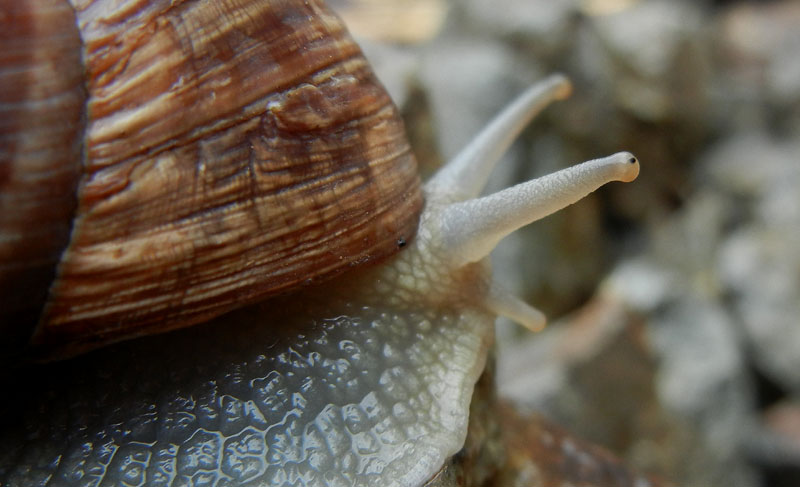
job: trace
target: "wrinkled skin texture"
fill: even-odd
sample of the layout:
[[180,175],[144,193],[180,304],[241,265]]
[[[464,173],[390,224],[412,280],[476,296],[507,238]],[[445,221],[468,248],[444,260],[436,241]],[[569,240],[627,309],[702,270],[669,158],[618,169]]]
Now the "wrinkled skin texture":
[[451,277],[460,286],[438,286],[430,280],[438,276],[415,271],[398,280],[406,269],[425,269],[427,254],[420,255],[415,244],[389,263],[304,293],[230,314],[209,324],[104,349],[66,363],[17,372],[1,417],[6,421],[0,441],[0,484],[11,486],[46,485],[259,485],[421,485],[463,444],[473,386],[481,371],[493,332],[493,317],[477,307],[486,270],[482,264],[467,267]]

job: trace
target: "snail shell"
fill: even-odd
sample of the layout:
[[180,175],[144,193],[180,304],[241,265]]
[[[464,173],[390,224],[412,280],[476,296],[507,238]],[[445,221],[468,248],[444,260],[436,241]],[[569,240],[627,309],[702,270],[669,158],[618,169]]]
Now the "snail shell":
[[0,86],[3,149],[0,172],[0,319],[9,354],[33,333],[34,354],[67,355],[112,341],[204,321],[240,305],[331,277],[350,267],[385,258],[414,235],[422,202],[416,167],[397,112],[342,24],[320,1],[180,1],[42,0],[24,2],[1,0],[3,16]]

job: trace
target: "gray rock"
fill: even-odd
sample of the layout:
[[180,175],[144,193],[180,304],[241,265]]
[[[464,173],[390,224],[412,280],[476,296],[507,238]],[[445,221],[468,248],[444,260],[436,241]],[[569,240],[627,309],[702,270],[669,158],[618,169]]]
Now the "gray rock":
[[511,50],[502,43],[492,39],[450,34],[427,48],[422,56],[419,78],[430,98],[433,116],[438,133],[443,156],[448,159],[456,155],[489,120],[518,93],[530,83],[544,76],[532,65],[518,66],[519,61]]
[[716,259],[716,272],[722,285],[733,297],[733,305],[755,358],[762,371],[783,387],[796,393],[800,390],[800,264],[800,173],[797,155],[800,151],[800,142],[776,139],[759,133],[734,135],[714,148],[707,157],[705,169],[717,186],[742,216],[733,232],[722,241]]
[[568,41],[571,33],[571,20],[580,8],[579,2],[574,0],[559,1],[541,0],[500,0],[489,2],[478,0],[467,0],[461,4],[470,23],[501,37],[512,36],[521,37],[537,43],[537,48],[540,52],[545,53],[561,50]]
[[786,389],[800,394],[800,306],[800,272],[800,253],[800,229],[795,227],[786,232],[754,228],[744,229],[729,239],[721,250],[719,259],[720,273],[724,281],[735,293],[734,305],[742,322],[746,338],[750,342],[755,359],[765,373]]
[[[702,53],[694,42],[702,37],[701,27],[704,15],[696,5],[682,2],[655,0],[635,3],[631,6],[614,13],[590,17],[598,43],[616,65],[611,73],[614,81],[616,104],[625,108],[644,120],[661,120],[673,116],[686,97],[696,98],[696,85],[703,82],[703,74],[697,65],[701,64]],[[674,89],[677,83],[686,84],[680,92]]]

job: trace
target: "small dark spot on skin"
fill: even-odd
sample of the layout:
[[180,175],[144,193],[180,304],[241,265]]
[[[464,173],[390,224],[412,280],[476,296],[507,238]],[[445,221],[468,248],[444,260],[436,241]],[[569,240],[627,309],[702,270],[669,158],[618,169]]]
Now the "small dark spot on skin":
[[406,240],[403,238],[398,238],[396,243],[397,243],[398,248],[402,248],[406,246]]
[[629,160],[629,163],[633,164],[637,161],[635,157],[631,157]]

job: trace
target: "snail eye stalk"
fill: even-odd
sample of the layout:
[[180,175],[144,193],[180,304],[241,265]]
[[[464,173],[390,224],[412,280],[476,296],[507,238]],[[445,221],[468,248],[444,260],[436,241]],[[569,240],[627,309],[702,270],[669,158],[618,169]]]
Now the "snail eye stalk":
[[[488,256],[501,239],[514,231],[576,202],[605,184],[614,181],[631,182],[639,175],[639,160],[629,152],[620,152],[607,157],[591,160],[483,197],[477,197],[497,162],[525,126],[550,103],[568,96],[571,90],[570,82],[563,75],[553,75],[529,88],[496,117],[456,158],[449,163],[426,184],[426,192],[444,202],[444,206],[429,210],[436,213],[433,217],[423,219],[423,224],[438,225],[438,229],[431,229],[427,232],[438,237],[430,242],[432,253],[442,255],[450,267],[457,268],[479,261]],[[530,329],[539,330],[544,324],[545,319],[542,313],[504,290],[501,284],[492,282],[486,306],[496,314],[507,317]]]

